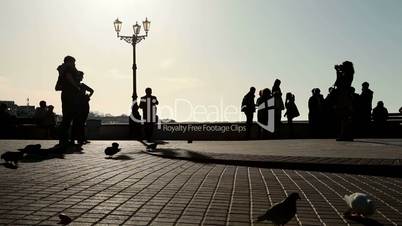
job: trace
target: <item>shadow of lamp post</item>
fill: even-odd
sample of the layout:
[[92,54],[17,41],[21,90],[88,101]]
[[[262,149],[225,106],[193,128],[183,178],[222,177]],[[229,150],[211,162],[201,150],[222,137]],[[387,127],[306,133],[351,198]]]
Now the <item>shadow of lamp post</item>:
[[117,34],[117,37],[121,40],[123,40],[132,45],[133,51],[133,63],[132,67],[133,73],[133,85],[132,102],[133,100],[132,109],[132,113],[130,117],[130,126],[132,122],[133,123],[138,125],[140,123],[141,119],[140,115],[138,111],[139,105],[138,107],[137,101],[136,78],[136,72],[137,68],[136,63],[136,45],[147,37],[150,26],[150,21],[149,22],[146,17],[146,19],[143,23],[143,27],[145,32],[145,35],[140,35],[141,27],[138,23],[137,21],[135,25],[133,25],[133,35],[131,36],[121,36],[120,33],[122,25],[122,22],[117,19],[114,22],[114,27]]

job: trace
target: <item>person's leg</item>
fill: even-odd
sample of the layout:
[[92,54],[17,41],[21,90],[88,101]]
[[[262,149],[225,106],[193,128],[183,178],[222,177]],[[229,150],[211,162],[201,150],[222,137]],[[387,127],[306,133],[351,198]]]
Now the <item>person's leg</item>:
[[71,136],[71,140],[69,140],[73,143],[75,143],[76,139],[78,142],[79,138],[79,130],[80,125],[79,121],[77,117],[74,117],[72,121]]
[[91,143],[87,140],[86,133],[86,124],[88,117],[89,112],[89,108],[88,107],[88,111],[86,111],[83,117],[82,128],[82,137],[84,142],[87,143]]
[[246,115],[246,129],[247,133],[246,134],[248,139],[249,139],[251,134],[251,130],[253,119],[253,112],[247,112],[245,113]]
[[77,132],[76,137],[79,144],[85,144],[87,140],[86,141],[85,132],[85,124],[87,120],[89,112],[89,104],[88,102],[84,102],[79,108],[79,114],[77,114],[77,119],[76,117],[77,123]]
[[62,93],[61,97],[62,103],[62,121],[59,128],[59,143],[62,144],[67,144],[69,141],[69,132],[70,128],[73,118],[72,110],[71,108],[73,107],[71,103],[71,101],[67,94]]
[[74,139],[77,140],[78,144],[83,144],[84,140],[84,136],[85,124],[84,116],[81,114],[74,119],[73,123]]
[[274,125],[275,129],[275,133],[278,137],[279,135],[281,124],[281,122],[282,110],[276,109],[275,112],[275,127]]
[[291,117],[286,118],[288,119],[288,125],[289,133],[289,137],[291,137],[292,138],[294,134],[292,133],[294,133],[293,130],[293,122]]
[[149,138],[151,142],[154,141],[154,131],[155,123],[150,123],[149,128]]
[[152,142],[153,138],[153,131],[154,123],[148,122],[143,124],[145,125],[144,126],[145,138],[148,142]]

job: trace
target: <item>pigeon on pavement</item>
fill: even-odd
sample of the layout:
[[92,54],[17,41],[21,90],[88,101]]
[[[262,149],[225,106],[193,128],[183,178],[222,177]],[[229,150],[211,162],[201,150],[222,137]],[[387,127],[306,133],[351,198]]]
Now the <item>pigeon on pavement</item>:
[[110,157],[110,158],[121,150],[119,147],[118,149],[119,145],[119,144],[115,142],[113,142],[111,147],[107,147],[104,152],[106,152],[104,153]]
[[151,143],[153,144],[148,144],[146,147],[147,151],[154,151],[156,148],[158,144],[156,143]]
[[348,207],[348,210],[343,214],[346,216],[352,216],[357,215],[361,217],[367,217],[373,215],[375,212],[376,207],[372,199],[367,195],[363,193],[361,193],[357,192],[350,195],[346,195],[345,194],[344,199]]
[[25,153],[19,152],[15,152],[7,151],[1,155],[1,159],[2,159],[7,163],[12,164],[10,163],[14,163],[14,166],[17,166],[19,161],[23,158],[24,154]]
[[257,222],[263,221],[266,220],[272,221],[273,224],[277,226],[284,225],[290,221],[295,215],[297,210],[296,203],[296,201],[300,198],[299,194],[294,192],[295,193],[292,193],[286,198],[281,202],[274,205],[269,209],[267,211],[263,216],[258,217]]
[[72,222],[72,219],[68,216],[65,214],[61,213],[60,212],[59,217],[60,220],[58,224],[66,225]]

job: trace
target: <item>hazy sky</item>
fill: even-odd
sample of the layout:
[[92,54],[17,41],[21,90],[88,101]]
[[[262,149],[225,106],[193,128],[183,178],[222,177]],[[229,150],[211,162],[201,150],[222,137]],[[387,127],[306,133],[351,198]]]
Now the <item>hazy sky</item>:
[[125,1],[77,0],[0,0],[0,27],[1,31],[0,54],[0,100],[14,100],[22,106],[28,96],[32,105],[43,99],[56,107],[56,112],[61,112],[60,93],[53,90],[58,76],[56,69],[66,54],[77,58],[76,67],[85,72],[84,82],[96,90],[91,102],[91,110],[118,115],[129,112],[132,89],[132,50],[130,45],[116,38],[112,22],[118,17],[123,23],[121,35],[131,35],[134,21],[142,22],[147,16],[151,23],[149,37],[137,46],[137,82],[139,96],[143,95],[145,87],[151,86],[160,103],[159,112],[161,118],[172,117],[180,121],[193,120],[244,120],[244,116],[239,113],[241,99],[252,85],[258,90],[266,87],[271,88],[275,78],[282,79],[282,93],[291,92],[296,95],[296,103],[301,113],[300,119],[307,119],[307,101],[313,87],[320,87],[324,96],[335,79],[334,65],[348,59],[354,63],[356,72],[353,85],[360,94],[362,81],[368,81],[374,93],[374,103],[382,99],[390,112],[396,112],[402,104],[402,1],[398,0],[248,0],[129,0]]

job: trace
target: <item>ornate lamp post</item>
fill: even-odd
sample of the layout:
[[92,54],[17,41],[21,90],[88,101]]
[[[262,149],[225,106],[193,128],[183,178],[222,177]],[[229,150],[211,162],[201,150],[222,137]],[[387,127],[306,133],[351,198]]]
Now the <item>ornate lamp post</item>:
[[138,106],[136,101],[138,96],[137,97],[136,82],[136,68],[137,70],[136,61],[136,44],[140,42],[146,38],[147,37],[150,26],[150,20],[149,22],[146,17],[146,19],[143,23],[143,27],[145,32],[145,35],[139,35],[141,30],[141,25],[139,25],[137,21],[135,25],[133,25],[133,30],[134,32],[132,36],[122,36],[119,34],[121,30],[122,24],[122,22],[117,19],[114,22],[114,27],[117,34],[117,37],[123,40],[132,45],[133,49],[133,63],[132,67],[133,73],[133,89],[132,98],[134,105],[133,103],[132,110],[132,114],[136,119],[138,115],[139,116],[138,110]]

